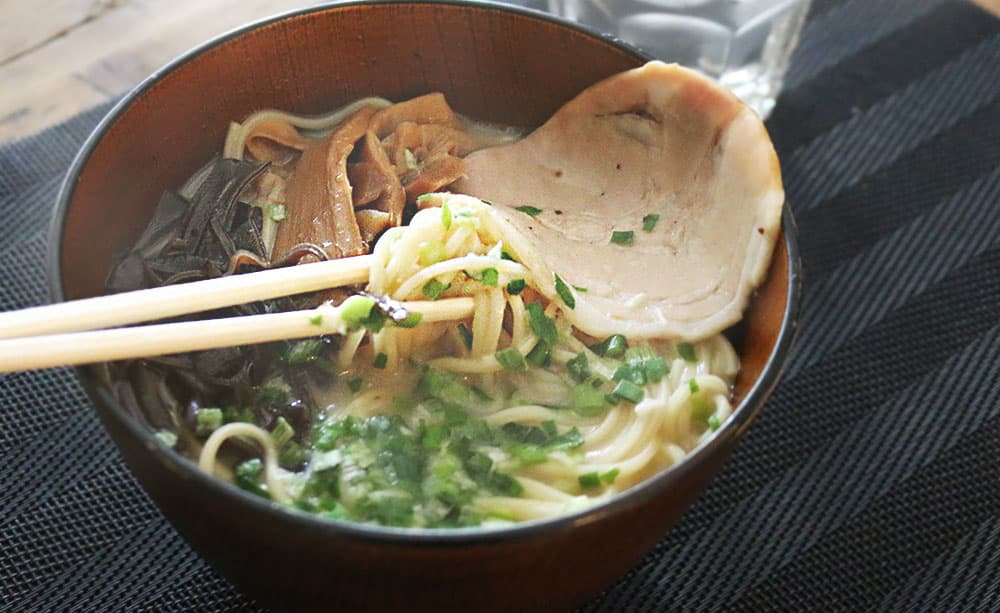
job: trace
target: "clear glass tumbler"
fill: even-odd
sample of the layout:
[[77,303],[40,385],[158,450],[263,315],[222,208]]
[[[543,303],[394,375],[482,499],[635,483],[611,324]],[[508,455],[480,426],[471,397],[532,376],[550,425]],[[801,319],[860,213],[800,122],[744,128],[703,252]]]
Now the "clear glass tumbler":
[[665,61],[676,62],[717,79],[766,118],[772,109],[811,0],[548,0],[549,11],[614,35]]

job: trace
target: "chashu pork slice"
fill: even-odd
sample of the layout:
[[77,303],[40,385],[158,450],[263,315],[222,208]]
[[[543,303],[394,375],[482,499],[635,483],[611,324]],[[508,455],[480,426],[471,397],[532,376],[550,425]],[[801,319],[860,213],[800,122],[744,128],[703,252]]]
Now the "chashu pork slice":
[[[777,156],[761,119],[738,99],[711,80],[676,65],[653,61],[642,67],[616,75],[587,88],[531,134],[515,144],[476,151],[465,158],[467,176],[452,189],[489,201],[535,246],[540,263],[574,287],[576,307],[567,313],[576,328],[596,337],[619,333],[634,339],[665,336],[695,340],[716,334],[739,320],[753,290],[764,280],[779,231],[784,195]],[[551,300],[557,298],[553,280],[543,290]],[[615,231],[620,243],[611,242]]]

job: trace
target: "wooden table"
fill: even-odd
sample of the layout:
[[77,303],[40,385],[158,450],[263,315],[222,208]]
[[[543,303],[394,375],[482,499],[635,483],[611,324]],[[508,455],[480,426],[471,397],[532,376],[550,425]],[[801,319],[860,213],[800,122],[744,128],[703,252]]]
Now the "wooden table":
[[[263,17],[313,4],[316,0],[46,0],[42,2],[23,0],[0,0],[0,142],[32,133],[123,93],[168,61],[188,49],[234,27]],[[1000,0],[975,0],[980,4],[1000,15]]]

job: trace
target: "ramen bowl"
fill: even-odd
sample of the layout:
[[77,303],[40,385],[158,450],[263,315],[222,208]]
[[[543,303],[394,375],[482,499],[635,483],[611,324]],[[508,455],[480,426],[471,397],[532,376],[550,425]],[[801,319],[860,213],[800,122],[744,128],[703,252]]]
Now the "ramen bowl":
[[[376,95],[398,100],[441,90],[458,113],[491,122],[524,127],[537,126],[579,91],[605,77],[642,64],[648,59],[627,45],[540,13],[496,5],[459,2],[379,2],[326,5],[283,15],[239,29],[195,49],[150,77],[112,110],[88,140],[70,170],[55,211],[49,260],[54,301],[101,295],[112,258],[134,241],[150,218],[161,191],[174,189],[219,151],[228,124],[264,107],[316,114],[365,96]],[[791,344],[796,320],[799,267],[792,220],[787,210],[767,282],[759,288],[742,322],[727,333],[740,353],[743,368],[735,384],[734,414],[683,462],[608,501],[563,516],[496,529],[417,530],[388,528],[327,520],[273,504],[199,471],[195,463],[159,443],[140,402],[126,408],[98,365],[76,370],[105,426],[133,473],[175,528],[209,562],[250,597],[276,609],[557,609],[579,604],[625,573],[666,533],[725,462],[779,378]]]

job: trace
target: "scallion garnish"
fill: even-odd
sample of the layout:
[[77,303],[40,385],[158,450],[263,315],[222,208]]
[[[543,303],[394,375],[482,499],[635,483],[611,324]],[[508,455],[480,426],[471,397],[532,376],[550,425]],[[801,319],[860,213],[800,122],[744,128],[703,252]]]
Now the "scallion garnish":
[[487,268],[482,271],[481,276],[481,282],[485,285],[491,287],[496,287],[498,284],[498,280],[499,276],[496,268]]
[[318,313],[309,317],[309,323],[315,326],[322,326],[323,318],[322,314]]
[[642,387],[628,380],[622,379],[616,386],[612,392],[613,396],[638,404],[644,397],[644,391]]
[[542,448],[536,445],[527,444],[516,446],[512,448],[513,454],[522,465],[530,465],[543,463],[548,460],[548,453]]
[[555,288],[557,293],[564,303],[571,309],[575,309],[575,298],[570,288],[561,278],[558,274],[554,274]]
[[159,430],[154,435],[161,443],[168,447],[172,448],[177,442],[177,435],[171,431],[165,430]]
[[452,214],[449,206],[447,202],[444,202],[441,207],[441,220],[443,227],[447,230],[451,228],[452,222]]
[[377,369],[382,369],[386,368],[387,364],[388,356],[383,352],[379,352],[376,356],[373,361],[373,367]]
[[644,362],[644,367],[647,380],[654,383],[658,383],[664,376],[670,372],[669,366],[666,361],[662,357],[657,356],[649,358]]
[[548,367],[551,363],[551,347],[547,343],[539,342],[532,349],[525,358],[528,363],[535,366],[543,367]]
[[527,303],[526,307],[529,317],[529,324],[532,331],[542,342],[550,346],[554,346],[558,340],[558,332],[554,320],[545,315],[544,310],[541,304],[537,302]]
[[612,231],[610,242],[614,244],[625,246],[631,246],[634,242],[635,235],[634,231],[629,230],[629,231]]
[[692,363],[697,361],[695,351],[693,345],[689,343],[684,342],[678,343],[676,348],[679,356],[686,361]]
[[472,386],[471,389],[473,396],[478,400],[482,402],[492,402],[495,400],[491,396],[476,386]]
[[357,378],[353,378],[348,381],[348,387],[352,393],[357,393],[361,390],[363,383],[363,379],[359,377]]
[[580,292],[585,293],[589,291],[586,287],[576,286],[578,285],[573,285],[572,287],[578,292]]
[[578,480],[581,487],[587,489],[593,489],[601,486],[601,480],[599,474],[596,472],[591,472],[579,476]]
[[572,394],[572,409],[582,416],[587,417],[596,416],[603,412],[607,405],[605,394],[601,389],[598,389],[587,383],[579,383],[573,387]]
[[512,279],[506,286],[508,294],[513,295],[518,295],[525,289],[526,285],[526,281],[523,279]]
[[627,339],[622,335],[617,334],[608,337],[601,342],[591,346],[590,349],[600,356],[612,358],[621,358],[628,347]]
[[620,473],[619,468],[615,467],[604,473],[600,475],[601,480],[606,484],[610,485],[614,483],[615,480]]
[[274,427],[270,433],[270,437],[277,449],[282,449],[288,442],[292,440],[295,434],[294,430],[288,421],[283,417],[279,417],[276,422]]
[[720,425],[720,421],[717,416],[713,414],[707,420],[708,427],[713,431],[719,430]]
[[222,425],[223,421],[223,413],[221,409],[217,408],[201,408],[196,411],[195,418],[195,434],[200,437],[205,437],[209,435]]
[[463,323],[461,323],[456,326],[463,343],[467,350],[471,350],[473,339],[471,330]]
[[286,359],[289,365],[298,365],[305,364],[312,361],[318,356],[323,344],[319,338],[313,338],[295,342],[289,349],[286,354]]
[[368,318],[375,304],[374,299],[366,296],[352,295],[345,300],[339,307],[339,314],[342,320],[349,325],[360,325]]
[[524,357],[517,348],[512,347],[495,352],[495,356],[497,360],[504,369],[508,371],[522,371],[527,370],[527,364]]
[[537,216],[543,212],[542,210],[536,207],[528,205],[524,205],[516,208],[516,210],[526,214],[533,217]]
[[268,206],[268,213],[271,220],[277,222],[281,222],[287,218],[287,210],[285,206],[281,204],[273,204]]
[[422,321],[423,315],[421,312],[409,311],[407,317],[401,321],[395,322],[395,326],[402,328],[414,328]]
[[584,382],[591,374],[586,354],[581,353],[567,361],[566,365],[568,373],[573,380],[579,383]]
[[697,381],[693,378],[689,380],[689,387],[690,391],[692,394],[697,393],[701,390],[697,382]]
[[423,285],[422,291],[423,295],[430,300],[437,300],[443,292],[448,288],[450,284],[447,285],[436,279],[432,279]]
[[653,231],[658,222],[660,218],[660,214],[651,213],[644,216],[643,221],[643,230],[648,233]]

